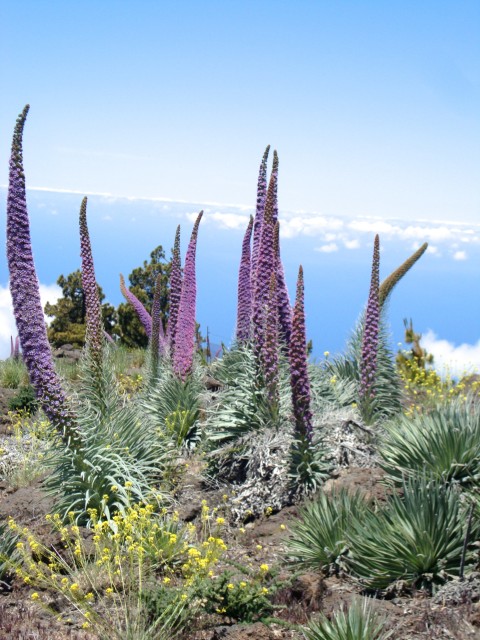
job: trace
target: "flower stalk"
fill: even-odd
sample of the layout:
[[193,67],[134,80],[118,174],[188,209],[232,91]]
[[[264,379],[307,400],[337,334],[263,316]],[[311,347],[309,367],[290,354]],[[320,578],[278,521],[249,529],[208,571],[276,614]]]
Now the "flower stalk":
[[45,413],[60,434],[65,444],[76,449],[80,444],[80,439],[76,424],[75,416],[68,404],[66,396],[56,372],[48,339],[39,290],[39,285],[32,253],[29,220],[26,199],[25,178],[23,166],[23,130],[29,108],[28,104],[18,118],[14,131],[9,170],[9,183],[7,199],[7,258],[10,276],[10,288],[14,313],[24,361],[37,396]]
[[195,267],[196,249],[199,225],[203,214],[202,210],[195,221],[185,259],[184,274],[176,330],[175,347],[173,359],[173,367],[175,372],[180,379],[185,381],[193,365],[193,361],[195,349],[196,309],[196,271]]
[[379,237],[377,233],[374,242],[370,289],[365,318],[360,367],[360,399],[365,411],[365,415],[371,414],[371,403],[375,396],[375,380],[377,365],[377,355],[379,339],[380,314],[379,295],[379,272],[380,252]]
[[293,315],[292,328],[289,352],[290,370],[290,379],[292,394],[292,402],[295,421],[295,430],[298,436],[311,442],[313,435],[313,418],[310,406],[311,398],[310,383],[308,373],[308,364],[304,306],[304,279],[302,266],[300,266],[297,281],[296,298]]
[[251,308],[252,304],[251,279],[251,258],[250,245],[254,221],[251,215],[243,240],[241,260],[240,264],[238,282],[237,322],[236,335],[237,343],[246,342],[250,336]]

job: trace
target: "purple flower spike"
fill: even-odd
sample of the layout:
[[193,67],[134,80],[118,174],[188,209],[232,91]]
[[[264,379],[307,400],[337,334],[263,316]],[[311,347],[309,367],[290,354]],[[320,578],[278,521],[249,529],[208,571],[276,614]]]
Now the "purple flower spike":
[[379,236],[376,234],[374,244],[370,290],[366,312],[363,338],[362,343],[362,350],[360,372],[361,376],[360,389],[360,397],[367,402],[375,397],[375,377],[377,365],[377,355],[379,336],[380,309],[379,304],[379,263],[380,259],[379,248]]
[[272,272],[270,282],[268,303],[266,313],[265,339],[262,351],[262,366],[268,398],[271,404],[278,404],[278,319],[277,304],[276,275]]
[[238,298],[236,340],[240,343],[247,341],[250,336],[251,304],[252,306],[251,279],[251,265],[250,244],[253,226],[253,217],[251,216],[243,239],[241,260],[239,272],[238,285]]
[[275,174],[275,179],[273,187],[274,189],[273,197],[274,201],[273,210],[273,215],[272,217],[273,221],[274,226],[278,219],[278,198],[277,194],[278,182],[278,170],[279,162],[278,155],[276,150],[274,150],[272,168],[272,174]]
[[87,212],[87,198],[82,199],[79,218],[82,268],[82,285],[85,297],[86,311],[86,341],[88,350],[97,366],[101,365],[102,357],[103,335],[103,327],[101,307],[95,275],[93,259],[87,223],[86,210]]
[[276,261],[277,293],[278,307],[279,329],[280,336],[288,350],[292,328],[292,312],[282,263],[280,254],[279,231],[279,222],[277,221],[275,225],[274,234],[274,250]]
[[160,312],[161,300],[161,274],[159,274],[156,279],[153,304],[152,307],[152,331],[150,341],[150,353],[154,372],[156,372],[156,367],[158,360],[159,353],[163,351],[165,344],[163,333],[161,330],[162,325]]
[[170,346],[170,351],[172,358],[175,350],[176,330],[182,287],[182,276],[180,250],[180,225],[178,225],[176,232],[173,251],[170,279],[170,296],[169,317],[167,331],[167,339]]
[[270,147],[268,144],[263,156],[260,167],[257,188],[257,196],[256,211],[254,223],[252,255],[251,262],[251,282],[253,288],[255,279],[258,259],[265,206],[266,202],[267,186],[267,163]]
[[275,269],[274,238],[273,211],[274,213],[277,174],[272,170],[268,188],[261,237],[255,281],[255,285],[252,306],[252,313],[253,335],[255,351],[259,357],[263,348],[265,329],[265,312],[268,302],[271,275]]
[[195,348],[196,306],[196,274],[195,267],[196,247],[199,225],[204,211],[201,211],[198,216],[194,225],[186,255],[184,270],[184,275],[177,321],[175,344],[175,349],[173,359],[173,367],[176,374],[184,381],[187,377],[192,367]]
[[152,330],[152,318],[139,299],[126,287],[124,278],[122,274],[120,274],[120,288],[122,293],[127,300],[127,301],[131,303],[140,321],[144,328],[148,338],[150,338]]
[[303,269],[300,265],[298,275],[296,297],[294,310],[289,354],[290,366],[290,378],[292,393],[292,401],[297,433],[311,442],[313,434],[310,389],[310,384],[308,374],[308,365],[305,322]]
[[14,313],[24,359],[33,387],[45,413],[60,433],[65,443],[76,448],[80,443],[74,416],[67,404],[67,400],[55,370],[50,347],[48,340],[39,291],[39,285],[32,253],[28,213],[27,211],[22,146],[23,130],[29,107],[28,104],[17,119],[13,138],[9,172],[9,183],[7,199],[7,258],[10,275],[10,287]]

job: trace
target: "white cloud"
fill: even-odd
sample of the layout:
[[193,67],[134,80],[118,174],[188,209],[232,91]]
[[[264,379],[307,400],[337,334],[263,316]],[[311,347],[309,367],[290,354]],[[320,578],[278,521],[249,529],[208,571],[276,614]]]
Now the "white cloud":
[[453,254],[453,259],[458,261],[462,261],[467,259],[467,255],[465,251],[459,250]]
[[464,343],[457,346],[455,344],[444,339],[439,339],[432,330],[428,330],[428,332],[422,336],[422,345],[428,352],[433,354],[434,358],[434,365],[437,370],[443,372],[447,372],[456,377],[460,377],[465,373],[480,372],[480,340],[475,344]]
[[249,218],[245,215],[230,213],[215,212],[208,215],[208,220],[214,221],[219,223],[221,227],[232,229],[246,229],[248,225]]
[[[438,255],[439,253],[439,248],[433,245],[429,245],[427,248],[426,252],[433,255]],[[415,250],[419,248],[417,247],[415,247]]]
[[360,242],[358,239],[354,239],[350,240],[345,239],[344,242],[345,247],[350,250],[359,248],[360,246]]
[[[10,340],[11,336],[15,337],[17,334],[13,312],[9,287],[0,285],[0,359],[6,359],[10,354]],[[62,294],[60,287],[56,284],[48,285],[44,285],[40,284],[40,295],[43,308],[47,302],[54,303]],[[44,316],[47,323],[50,319],[45,316]]]
[[331,253],[337,251],[338,251],[338,247],[336,243],[330,243],[321,246],[317,248],[315,248],[316,251],[326,253]]
[[338,231],[344,227],[344,221],[339,218],[327,217],[319,215],[292,215],[288,215],[284,217],[280,216],[280,224],[283,237],[290,238],[300,235],[314,236],[327,234],[333,231]]

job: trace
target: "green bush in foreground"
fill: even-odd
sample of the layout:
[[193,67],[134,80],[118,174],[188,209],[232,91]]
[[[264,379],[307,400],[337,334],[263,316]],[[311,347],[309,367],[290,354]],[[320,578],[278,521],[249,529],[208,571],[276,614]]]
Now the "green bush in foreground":
[[[403,586],[409,588],[424,588],[430,591],[450,578],[460,574],[463,549],[467,527],[467,504],[460,504],[457,488],[424,477],[411,479],[403,485],[403,495],[393,494],[386,506],[376,511],[367,511],[362,520],[354,519],[348,528],[347,539],[350,550],[348,561],[350,571],[359,578],[361,584],[369,589],[380,590],[394,587],[397,581],[401,581]],[[470,542],[475,541],[478,535],[478,523],[470,534]],[[469,547],[466,556],[466,566],[472,565],[472,554]]]
[[348,551],[347,538],[347,531],[354,522],[363,523],[369,508],[362,494],[358,493],[351,495],[345,489],[330,495],[322,493],[318,496],[300,512],[300,519],[291,526],[292,537],[287,541],[287,555],[293,563],[306,569],[320,570],[326,573],[336,573],[347,568],[346,560]]
[[392,636],[392,631],[384,631],[384,620],[377,614],[371,610],[366,601],[362,604],[356,600],[348,608],[344,605],[343,609],[337,610],[329,621],[324,615],[319,622],[315,622],[311,621],[304,632],[306,640],[386,640]]
[[402,482],[403,478],[425,473],[449,483],[459,483],[463,488],[478,484],[480,477],[480,404],[453,400],[448,404],[441,404],[428,413],[416,413],[411,417],[401,416],[385,425],[386,434],[379,451],[382,459],[381,466],[394,481]]

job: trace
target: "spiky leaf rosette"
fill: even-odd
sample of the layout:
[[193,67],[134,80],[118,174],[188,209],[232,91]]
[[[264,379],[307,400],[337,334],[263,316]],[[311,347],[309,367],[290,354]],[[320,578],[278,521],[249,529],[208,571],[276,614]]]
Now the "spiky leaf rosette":
[[152,328],[152,319],[150,315],[140,300],[127,288],[125,284],[125,280],[122,274],[120,274],[120,289],[122,293],[126,299],[133,307],[141,323],[144,328],[148,338],[152,337],[151,336]]
[[274,234],[274,251],[276,263],[277,292],[279,327],[280,338],[288,349],[290,342],[292,327],[292,310],[285,278],[284,270],[280,253],[280,226],[278,220],[275,225]]
[[201,211],[196,220],[192,232],[185,260],[184,275],[176,331],[175,350],[173,358],[173,365],[175,373],[184,381],[192,368],[195,349],[196,307],[196,272],[195,265],[196,247],[199,225],[204,211]]
[[306,640],[387,640],[393,637],[394,630],[385,630],[385,619],[376,612],[367,602],[366,597],[363,603],[356,599],[348,607],[344,604],[328,618],[323,613],[318,620],[310,620],[304,632]]
[[102,361],[103,329],[101,307],[95,275],[94,265],[89,234],[87,222],[87,196],[81,202],[79,221],[81,250],[82,272],[82,287],[84,292],[86,308],[86,342],[88,351],[93,362],[99,367]]
[[366,513],[369,509],[364,493],[357,490],[355,494],[343,488],[330,493],[320,492],[314,501],[308,503],[300,510],[299,519],[292,524],[289,539],[286,546],[286,556],[289,562],[303,571],[314,570],[320,570],[326,575],[331,575],[346,571],[348,548],[345,543],[346,533],[351,526],[353,521],[363,522]]
[[371,403],[375,396],[377,361],[377,356],[379,337],[380,314],[379,299],[379,263],[380,259],[379,244],[379,237],[377,233],[375,237],[373,254],[371,278],[370,288],[365,317],[364,331],[362,341],[362,353],[360,365],[360,386],[359,395],[365,417],[371,413]]
[[480,403],[471,398],[466,401],[456,399],[440,405],[424,413],[417,413],[408,417],[402,414],[385,424],[386,433],[382,439],[379,450],[381,458],[380,464],[391,479],[398,483],[402,482],[404,478],[422,475],[425,471],[437,479],[448,483],[457,484],[466,489],[478,487],[480,479]]
[[300,265],[297,282],[297,288],[292,327],[289,356],[290,364],[290,375],[292,394],[292,401],[297,434],[311,441],[313,436],[310,388],[310,383],[308,373],[308,363],[306,339],[304,304],[304,290],[303,269]]
[[[468,504],[460,502],[458,489],[422,475],[404,482],[401,495],[395,492],[390,497],[386,506],[367,512],[363,522],[352,521],[351,526],[347,531],[346,539],[351,552],[348,561],[351,570],[365,588],[374,590],[391,588],[399,581],[405,586],[415,589],[425,589],[434,590],[436,586],[445,582],[450,577],[459,576],[466,533]],[[466,567],[474,568],[476,561],[476,554],[471,543],[478,539],[478,522],[475,522],[467,546]]]
[[252,291],[255,284],[255,280],[257,268],[258,256],[260,248],[261,234],[263,224],[263,220],[266,201],[267,189],[267,162],[270,148],[269,144],[265,150],[260,166],[258,179],[257,190],[256,212],[254,222],[251,267],[251,275]]
[[112,517],[116,511],[123,510],[135,501],[153,502],[166,496],[155,496],[152,487],[158,484],[172,460],[172,447],[168,440],[156,432],[155,425],[145,411],[138,394],[132,401],[126,403],[124,393],[117,383],[118,369],[122,365],[115,357],[115,351],[105,344],[104,353],[104,365],[101,369],[103,394],[101,412],[95,394],[98,386],[90,368],[81,361],[81,376],[75,403],[82,409],[77,418],[83,437],[82,456],[72,456],[68,449],[60,448],[49,462],[52,472],[45,481],[46,487],[56,498],[56,509],[63,517],[73,510],[79,522],[86,524],[90,518],[89,509],[96,508],[98,516]]
[[274,228],[273,217],[275,204],[277,173],[272,170],[268,188],[264,216],[261,231],[261,237],[255,277],[254,278],[255,285],[252,306],[252,317],[254,350],[260,360],[265,338],[265,315],[269,296],[271,275],[274,273],[275,259],[274,250]]
[[201,435],[200,422],[200,412],[202,405],[202,393],[204,389],[203,368],[194,364],[190,374],[185,381],[180,380],[173,370],[170,361],[165,361],[153,387],[145,389],[139,400],[146,414],[153,425],[155,430],[176,447],[192,450],[197,445]]
[[245,233],[242,245],[242,250],[238,281],[237,323],[236,334],[236,339],[239,344],[248,340],[250,336],[251,307],[252,303],[251,280],[251,265],[250,244],[253,226],[253,217],[251,216]]
[[170,278],[170,288],[169,292],[170,296],[169,317],[167,331],[167,338],[170,348],[170,353],[172,358],[175,350],[175,345],[177,324],[178,314],[181,296],[182,284],[182,275],[180,249],[180,225],[178,225],[176,231],[172,259]]
[[10,285],[14,314],[24,359],[31,381],[45,413],[60,432],[65,443],[78,448],[80,443],[75,417],[67,402],[66,396],[56,373],[48,340],[32,251],[26,198],[22,143],[24,126],[29,107],[28,104],[17,119],[13,137],[9,174],[9,183],[7,199],[7,258],[10,275]]
[[379,289],[379,305],[381,309],[395,286],[419,259],[425,252],[428,247],[428,243],[425,243],[418,249],[381,283]]
[[247,345],[240,345],[238,348],[225,352],[222,358],[212,365],[212,375],[222,385],[213,402],[207,409],[208,414],[207,427],[208,445],[211,449],[219,443],[236,442],[249,433],[271,428],[288,430],[291,410],[291,394],[288,365],[280,354],[279,365],[279,406],[275,424],[265,386],[258,387],[257,379],[258,363],[252,349]]

